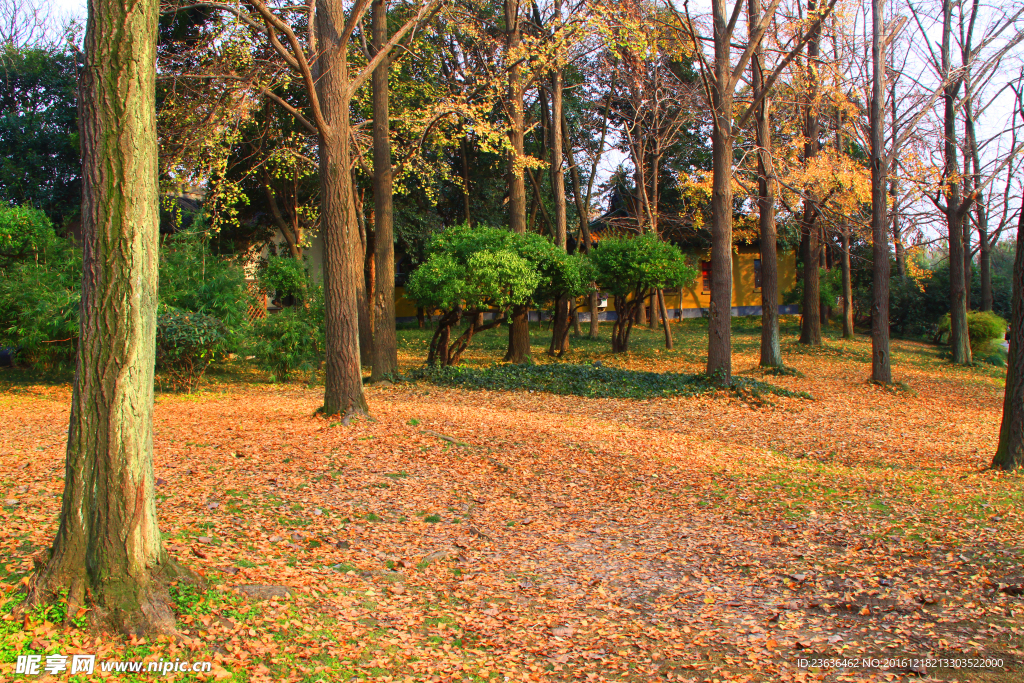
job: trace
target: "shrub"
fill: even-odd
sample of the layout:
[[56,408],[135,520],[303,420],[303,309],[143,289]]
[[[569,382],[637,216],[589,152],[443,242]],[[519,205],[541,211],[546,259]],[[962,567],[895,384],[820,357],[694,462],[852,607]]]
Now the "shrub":
[[[992,341],[1004,338],[1008,324],[1004,319],[991,312],[969,311],[967,317],[969,341],[973,354],[985,351]],[[951,323],[950,314],[946,313],[939,322],[936,331],[936,340],[942,342],[947,338],[951,330]]]
[[271,371],[273,380],[286,380],[292,372],[299,370],[312,371],[320,366],[324,354],[325,340],[322,312],[322,296],[319,307],[315,298],[306,305],[289,308],[268,316],[254,324],[250,350],[260,365]]
[[300,262],[293,258],[276,256],[271,255],[259,274],[259,281],[264,290],[275,292],[275,299],[287,305],[292,305],[303,302],[306,297],[308,279],[304,265]]
[[157,366],[167,372],[172,386],[190,393],[198,386],[205,371],[225,342],[224,324],[216,317],[200,313],[165,307],[157,322],[156,358]]
[[0,266],[10,265],[15,262],[41,256],[57,239],[51,223],[44,212],[27,206],[15,207],[0,204]]
[[246,287],[244,270],[234,257],[227,257],[212,253],[200,220],[195,219],[194,228],[165,238],[161,251],[159,297],[161,305],[208,315],[218,318],[224,325],[225,349],[234,351],[242,346],[247,322],[247,310],[253,300]]
[[971,311],[967,317],[969,338],[973,354],[984,350],[995,340],[1004,338],[1007,330],[1007,321],[992,312],[977,312]]
[[68,240],[56,239],[37,258],[16,262],[0,270],[0,347],[13,348],[16,361],[41,369],[73,365],[78,340],[82,262],[81,252]]

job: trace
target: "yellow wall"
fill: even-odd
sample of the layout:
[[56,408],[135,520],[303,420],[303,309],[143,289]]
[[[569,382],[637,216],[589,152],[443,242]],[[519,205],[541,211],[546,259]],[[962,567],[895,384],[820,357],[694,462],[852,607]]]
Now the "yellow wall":
[[[761,291],[754,288],[754,261],[759,258],[759,252],[754,247],[740,247],[738,251],[733,251],[733,296],[732,307],[760,306]],[[666,308],[671,309],[691,309],[708,308],[710,304],[710,292],[703,292],[700,272],[693,287],[683,289],[681,294],[670,294],[666,296]],[[794,287],[796,283],[796,257],[793,251],[780,251],[778,255],[779,285],[780,296]],[[396,288],[396,318],[410,318],[416,315],[416,306],[404,296],[404,288],[400,286]],[[695,260],[699,271],[699,263],[707,257],[691,253],[691,261]],[[610,297],[606,311],[614,311],[614,302]],[[582,300],[579,312],[587,312],[586,300]]]

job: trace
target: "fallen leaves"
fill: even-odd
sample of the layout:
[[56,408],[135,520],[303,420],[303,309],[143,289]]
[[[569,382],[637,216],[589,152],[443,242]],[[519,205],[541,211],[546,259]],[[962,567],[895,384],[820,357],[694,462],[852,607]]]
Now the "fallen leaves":
[[[462,680],[496,673],[514,680],[779,680],[866,680],[868,672],[811,672],[795,667],[796,653],[990,653],[1019,666],[1024,636],[1020,539],[1020,479],[978,470],[994,443],[1000,388],[963,371],[896,365],[918,390],[916,397],[875,391],[857,380],[862,366],[842,356],[790,358],[806,375],[771,379],[819,400],[786,399],[756,411],[721,396],[630,401],[401,385],[369,390],[375,421],[339,428],[309,416],[318,392],[290,386],[240,387],[199,397],[160,396],[156,416],[156,464],[159,519],[169,553],[208,574],[214,589],[181,604],[182,644],[149,643],[155,655],[220,657],[214,674],[244,670],[253,681],[297,680],[323,671],[327,680]],[[18,505],[1,509],[0,565],[6,594],[27,577],[33,552],[50,545],[59,508],[68,393],[47,388],[1,403],[8,428],[0,440],[0,495],[18,497]],[[126,644],[60,628],[36,632],[43,622],[31,621],[8,638],[19,647],[64,647],[71,642],[117,650]],[[677,360],[623,360],[650,370]],[[892,680],[908,680],[909,671],[889,671]]]

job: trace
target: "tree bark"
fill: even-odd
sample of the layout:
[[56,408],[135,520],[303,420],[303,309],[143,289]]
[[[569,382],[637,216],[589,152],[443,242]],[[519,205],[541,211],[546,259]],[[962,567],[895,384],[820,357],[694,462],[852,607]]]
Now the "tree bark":
[[115,0],[90,0],[79,96],[79,121],[83,162],[83,273],[80,314],[80,334],[68,437],[64,490],[59,527],[49,557],[31,583],[27,606],[55,601],[66,588],[69,617],[86,604],[95,625],[134,634],[174,634],[174,618],[165,584],[170,579],[191,577],[166,554],[158,527],[154,494],[152,418],[157,296],[158,240],[157,136],[155,114],[155,57],[158,3],[154,0],[139,0],[130,7]]
[[1017,238],[1013,274],[1012,301],[1009,348],[1002,420],[997,447],[992,466],[999,469],[1012,470],[1024,467],[1024,243],[1024,205],[1018,217]]
[[730,53],[732,36],[729,27],[729,13],[725,0],[713,0],[714,50],[714,83],[711,88],[713,125],[712,130],[712,161],[713,169],[711,211],[712,215],[711,238],[711,298],[709,310],[709,342],[706,372],[724,386],[731,383],[731,313],[732,291],[732,236],[733,218],[732,191],[733,137],[732,132],[734,91],[732,86]]
[[[777,229],[775,215],[775,200],[776,184],[772,159],[772,143],[769,123],[770,115],[770,97],[762,95],[764,88],[764,63],[763,46],[759,44],[751,61],[752,83],[752,97],[756,100],[763,97],[754,112],[756,141],[758,149],[758,192],[759,232],[761,271],[761,292],[762,322],[759,366],[763,367],[778,368],[783,366],[780,343],[777,244]],[[752,28],[760,22],[761,12],[761,0],[749,0],[749,24]]]
[[873,23],[872,46],[873,73],[870,128],[871,142],[873,271],[872,304],[872,381],[887,385],[892,383],[890,360],[889,300],[890,259],[886,221],[886,176],[888,167],[883,146],[884,69],[883,38],[883,0],[872,0],[872,13]]
[[[374,295],[372,363],[371,381],[378,381],[398,373],[396,321],[395,316],[395,278],[393,216],[393,187],[389,116],[389,60],[384,60],[372,73],[373,121],[373,160],[375,290]],[[378,53],[387,42],[387,0],[375,0],[372,4],[372,41],[374,54]]]
[[326,368],[324,406],[320,410],[327,415],[342,415],[346,423],[352,415],[367,413],[368,408],[363,391],[360,357],[358,292],[363,275],[363,260],[353,257],[361,253],[352,182],[349,114],[351,97],[346,51],[333,48],[341,42],[346,19],[342,2],[327,2],[320,5],[316,14],[316,31],[321,49],[318,61],[320,74],[316,87],[327,128],[320,131],[320,174],[322,198],[321,222],[324,245],[323,273],[325,298]]
[[[818,206],[809,191],[804,200],[804,209],[801,228],[801,247],[804,266],[804,291],[800,343],[813,346],[821,346],[820,284],[819,266],[821,243],[820,235],[821,229],[818,219]],[[804,162],[808,163],[816,156],[819,149],[819,121],[816,109],[817,87],[818,82],[816,61],[819,55],[820,24],[811,33],[807,45],[808,78],[810,87],[805,105],[804,134],[806,139],[804,149]],[[816,9],[816,0],[807,0],[808,18],[812,17]]]

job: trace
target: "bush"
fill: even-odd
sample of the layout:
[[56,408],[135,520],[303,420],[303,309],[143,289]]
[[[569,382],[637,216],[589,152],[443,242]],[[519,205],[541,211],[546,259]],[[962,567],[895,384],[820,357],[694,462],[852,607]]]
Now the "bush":
[[225,342],[224,325],[218,318],[206,314],[165,307],[164,312],[157,317],[156,356],[157,367],[167,372],[172,386],[190,393],[198,386],[205,371]]
[[[973,354],[986,351],[993,340],[1005,338],[1007,326],[1006,320],[991,312],[970,311],[967,316],[967,320],[969,341]],[[951,330],[951,323],[950,314],[946,313],[940,321],[936,329],[936,339],[941,342],[947,338]]]
[[272,380],[285,380],[296,370],[312,371],[320,366],[324,354],[325,340],[322,311],[318,322],[317,308],[312,304],[290,308],[268,316],[254,324],[252,341],[250,349],[260,365],[272,372]]
[[275,293],[274,298],[285,305],[292,305],[303,302],[306,297],[308,279],[304,265],[300,262],[293,258],[270,255],[265,266],[260,270],[259,277],[260,284],[264,290]]
[[165,238],[161,251],[159,297],[161,304],[169,307],[213,316],[223,322],[224,342],[226,350],[235,351],[243,345],[247,322],[247,311],[253,300],[246,286],[244,270],[235,258],[216,255],[210,250],[208,238],[197,218],[193,225],[198,227]]
[[47,249],[31,260],[16,262],[0,270],[0,347],[13,349],[15,361],[40,369],[73,365],[78,341],[82,263],[81,253],[69,240],[55,239]]
[[6,266],[18,261],[34,258],[38,259],[57,239],[51,223],[44,212],[27,206],[15,207],[0,205],[0,266]]
[[1002,340],[1005,336],[1007,328],[1007,321],[992,312],[977,312],[971,311],[967,317],[969,339],[973,354],[984,350],[995,340]]

